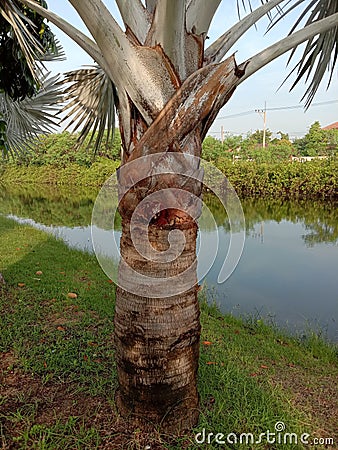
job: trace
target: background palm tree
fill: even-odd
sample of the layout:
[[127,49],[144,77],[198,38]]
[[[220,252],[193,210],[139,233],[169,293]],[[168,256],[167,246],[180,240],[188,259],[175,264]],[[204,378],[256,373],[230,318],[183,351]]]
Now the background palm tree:
[[[42,16],[16,0],[8,0],[0,2],[0,91],[5,92],[12,100],[23,99],[28,96],[32,96],[37,93],[41,86],[41,81],[44,81],[44,74],[45,70],[43,62],[53,60],[61,60],[65,57],[62,48]],[[37,3],[43,8],[47,7],[45,0],[39,0]]]
[[[0,148],[3,158],[26,156],[31,144],[40,134],[44,134],[54,131],[59,121],[55,116],[60,107],[56,105],[62,101],[63,95],[58,76],[54,76],[49,78],[43,63],[47,61],[59,61],[64,59],[64,53],[61,46],[42,16],[16,0],[0,2]],[[41,7],[46,8],[46,2],[42,0],[38,2]]]
[[[203,139],[218,113],[243,81],[275,58],[307,41],[303,55],[296,67],[298,83],[304,76],[310,83],[306,101],[310,103],[327,67],[331,66],[331,74],[337,62],[338,0],[274,0],[257,2],[246,16],[209,46],[205,46],[209,26],[221,0],[115,0],[126,28],[121,29],[102,0],[69,0],[91,33],[90,39],[62,18],[31,0],[19,1],[48,19],[71,37],[94,59],[99,67],[68,75],[67,81],[75,83],[68,91],[73,115],[81,120],[90,113],[84,131],[84,136],[94,123],[102,129],[113,122],[113,102],[117,111],[122,141],[122,166],[119,177],[121,200],[119,208],[122,217],[121,262],[119,275],[120,285],[116,292],[115,342],[119,384],[116,400],[120,413],[130,416],[142,427],[161,424],[167,431],[182,431],[196,424],[198,417],[198,396],[196,384],[200,328],[196,273],[196,247],[197,225],[194,219],[198,211],[188,210],[189,193],[195,198],[201,195],[201,175],[196,158],[190,159],[186,155],[200,156]],[[285,15],[300,5],[306,7],[289,35],[245,61],[237,61],[231,51],[237,40],[264,15],[277,13]],[[131,238],[131,222],[138,207],[137,226],[141,229],[148,211],[142,210],[143,200],[150,194],[163,193],[166,188],[180,190],[175,197],[176,207],[159,206],[145,233],[138,233],[139,243],[149,240],[149,255],[140,256]],[[149,256],[154,249],[166,252],[171,230],[180,230],[185,239],[184,249],[175,261],[168,260],[161,263]],[[179,294],[168,293],[168,284],[174,278],[182,287]],[[159,153],[164,156],[153,164],[143,157]],[[143,284],[144,277],[153,279],[153,284]],[[171,153],[185,158],[165,157]],[[236,2],[229,2],[229,8],[236,8]],[[93,89],[85,84],[91,78]],[[187,176],[175,175],[182,172],[182,165]],[[5,0],[1,4],[8,5],[14,1]],[[157,282],[163,276],[167,282]],[[129,165],[137,160],[137,167]]]

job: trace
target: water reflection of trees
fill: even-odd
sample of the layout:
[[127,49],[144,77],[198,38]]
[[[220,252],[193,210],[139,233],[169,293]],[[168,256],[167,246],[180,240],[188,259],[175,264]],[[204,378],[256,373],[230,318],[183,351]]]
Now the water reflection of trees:
[[[304,241],[308,246],[312,246],[318,243],[334,243],[338,242],[338,216],[337,203],[325,201],[301,200],[297,201],[293,200],[277,199],[247,199],[241,199],[242,206],[245,216],[246,226],[247,232],[254,231],[254,226],[263,222],[272,221],[280,222],[284,220],[294,223],[302,223],[306,229],[307,233],[302,236]],[[217,226],[229,230],[229,222],[220,201],[210,194],[204,194],[203,200],[213,214]],[[201,229],[208,230],[214,229],[214,224],[202,218],[200,225]]]
[[47,226],[66,226],[70,227],[81,226],[88,226],[91,222],[91,212],[98,190],[93,188],[70,186],[64,186],[25,184],[27,185],[20,185],[2,186],[0,193],[0,213],[16,215],[22,218],[29,218],[34,220]]
[[[26,184],[24,185],[13,185],[1,186],[0,193],[0,213],[8,215],[11,214],[23,218],[29,218],[37,222],[47,226],[52,226],[82,227],[91,225],[93,207],[99,191],[97,187],[89,186],[57,185]],[[117,204],[117,198],[107,201],[106,205],[102,204],[98,206],[102,209],[100,227],[107,229],[111,229],[111,221],[113,204]],[[120,218],[117,214],[115,222],[115,229],[121,229]]]
[[[76,226],[87,226],[91,224],[92,209],[98,193],[98,189],[93,187],[60,186],[48,185],[27,185],[2,186],[0,190],[0,214],[12,214],[24,218],[30,218],[37,222],[47,225],[75,227]],[[279,199],[242,199],[242,206],[244,211],[247,231],[251,232],[257,224],[268,221],[280,222],[284,220],[294,223],[302,223],[307,231],[303,238],[306,245],[312,246],[318,243],[338,243],[338,218],[337,203],[318,201],[294,201]],[[215,225],[229,231],[230,227],[227,215],[219,199],[210,193],[205,193],[203,197],[205,208],[209,208],[211,214],[203,214],[199,224],[202,231],[211,231],[215,229]],[[107,205],[103,203],[98,206],[102,209],[100,228],[109,229],[111,225],[111,200],[107,201]],[[235,220],[233,224],[233,231],[239,231],[240,222]],[[120,229],[118,217],[114,229]]]

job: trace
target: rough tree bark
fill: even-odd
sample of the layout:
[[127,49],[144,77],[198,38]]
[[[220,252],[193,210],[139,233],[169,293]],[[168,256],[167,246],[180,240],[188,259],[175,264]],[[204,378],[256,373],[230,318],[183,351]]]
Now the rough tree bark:
[[[115,321],[115,334],[116,354],[119,382],[119,390],[116,398],[119,411],[125,416],[134,416],[133,420],[145,430],[160,425],[168,432],[178,432],[190,429],[196,424],[198,417],[197,371],[198,367],[200,327],[197,294],[196,270],[190,270],[190,281],[193,285],[191,289],[179,295],[167,297],[167,285],[158,286],[158,298],[133,294],[117,287]],[[148,276],[174,276],[191,267],[196,267],[196,247],[197,225],[193,222],[186,222],[179,227],[185,235],[186,243],[183,253],[174,263],[159,264],[141,257],[135,249],[130,238],[130,222],[124,219],[121,243],[122,257],[127,259],[134,269]],[[157,251],[165,251],[168,247],[168,232],[173,227],[153,225],[149,226],[148,235],[149,241]],[[120,267],[120,276],[125,276],[123,267]],[[133,284],[135,280],[127,280]]]
[[[132,415],[135,422],[145,430],[160,425],[167,431],[178,433],[190,429],[197,423],[199,412],[199,398],[197,388],[197,377],[200,330],[197,277],[196,243],[198,227],[196,220],[200,211],[199,197],[201,193],[201,184],[194,179],[179,175],[176,165],[183,162],[171,157],[166,158],[166,146],[161,161],[164,169],[158,170],[159,160],[155,160],[154,174],[142,157],[136,162],[141,180],[134,185],[130,169],[120,176],[121,194],[119,210],[122,217],[122,237],[120,242],[121,260],[119,270],[119,286],[128,286],[127,290],[121,287],[117,287],[115,318],[115,339],[119,384],[119,389],[116,398],[119,411],[126,416]],[[201,141],[195,132],[185,140],[185,148],[176,144],[170,150],[192,152],[200,153]],[[189,161],[184,161],[187,165],[187,174],[199,172],[197,167],[188,167]]]

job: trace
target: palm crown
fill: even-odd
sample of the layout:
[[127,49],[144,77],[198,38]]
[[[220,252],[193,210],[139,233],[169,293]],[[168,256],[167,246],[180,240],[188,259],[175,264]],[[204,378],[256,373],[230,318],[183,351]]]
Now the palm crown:
[[[125,108],[125,91],[134,91],[132,87],[119,86],[120,69],[114,73],[99,49],[99,40],[103,38],[94,35],[95,42],[47,9],[45,0],[3,0],[0,6],[0,51],[2,127],[2,137],[10,116],[19,112],[21,103],[19,98],[31,97],[41,110],[48,113],[39,115],[40,126],[31,121],[32,129],[24,119],[28,119],[27,110],[29,99],[22,103],[24,113],[10,121],[19,129],[10,125],[3,149],[14,154],[24,150],[26,146],[24,142],[42,132],[50,132],[53,121],[49,105],[61,102],[61,92],[59,85],[52,87],[58,80],[54,78],[42,89],[47,89],[49,95],[36,94],[42,86],[41,79],[46,80],[43,74],[43,60],[63,58],[63,54],[60,46],[43,17],[54,23],[81,45],[99,64],[94,67],[73,71],[65,75],[64,90],[67,105],[63,108],[75,129],[84,124],[81,131],[80,144],[91,131],[99,131],[96,135],[96,149],[102,140],[104,128],[108,128],[107,140],[111,138],[115,125],[115,107]],[[269,15],[271,28],[281,19],[297,8],[302,8],[299,17],[286,38],[240,65],[245,71],[242,81],[277,56],[291,48],[291,60],[299,43],[308,40],[303,52],[292,72],[296,72],[296,78],[291,89],[304,78],[308,86],[304,95],[307,107],[311,103],[326,71],[330,71],[330,83],[337,63],[338,47],[338,27],[333,25],[337,22],[338,0],[285,1],[281,0],[261,1],[262,5],[253,10],[251,1],[236,2],[251,8],[249,13],[208,47],[204,47],[205,38],[212,18],[221,0],[206,2],[196,0],[178,1],[175,14],[169,14],[175,9],[165,1],[161,2],[166,6],[155,8],[159,1],[147,1],[144,7],[139,0],[127,2],[116,0],[127,30],[128,39],[135,47],[130,49],[128,43],[124,50],[131,51],[131,59],[136,45],[141,47],[160,42],[175,69],[181,82],[190,75],[190,67],[198,67],[220,63],[229,53],[239,38],[264,15]],[[116,22],[111,23],[108,12],[106,24],[112,26],[112,36],[116,39],[123,35]],[[201,43],[200,65],[186,57]],[[143,72],[143,83],[155,84],[153,78]],[[77,1],[70,1],[81,15],[82,8]],[[190,38],[192,34],[201,41],[194,45]],[[182,16],[189,36],[182,31]],[[90,30],[90,19],[83,16],[85,22]],[[145,112],[140,107],[143,117],[149,122]],[[312,27],[308,39],[305,31]],[[151,64],[163,63],[154,59]],[[10,107],[10,98],[16,101]],[[116,57],[122,57],[117,50]],[[41,106],[44,101],[47,109]],[[129,76],[126,72],[127,84]]]

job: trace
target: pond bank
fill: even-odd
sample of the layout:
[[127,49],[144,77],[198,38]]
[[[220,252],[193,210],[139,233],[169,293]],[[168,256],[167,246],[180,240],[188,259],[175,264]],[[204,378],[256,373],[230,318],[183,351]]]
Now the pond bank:
[[[0,258],[0,270],[7,283],[0,286],[0,316],[2,332],[0,336],[0,369],[3,397],[1,438],[9,447],[32,448],[74,448],[80,441],[83,448],[97,449],[100,445],[143,446],[150,444],[165,449],[198,449],[193,435],[205,429],[215,433],[252,433],[256,436],[269,430],[273,433],[277,422],[284,422],[287,432],[299,434],[309,433],[311,442],[315,439],[338,439],[336,426],[338,415],[336,401],[338,390],[336,381],[338,374],[337,347],[326,343],[314,335],[301,342],[266,325],[260,320],[241,320],[230,315],[222,315],[217,308],[209,305],[201,298],[202,335],[200,352],[199,388],[201,395],[201,410],[200,423],[191,435],[172,440],[169,445],[163,435],[147,436],[132,432],[115,411],[114,396],[116,377],[112,339],[113,327],[114,288],[102,271],[93,255],[69,249],[60,241],[34,228],[0,217],[0,236],[2,247]],[[266,449],[266,442],[261,442],[254,449]],[[315,448],[335,448],[336,444],[327,447],[319,445]],[[70,298],[67,293],[76,293],[76,298]],[[302,449],[301,443],[292,447]],[[291,447],[280,445],[281,449]]]
[[[230,232],[227,214],[217,198],[208,193],[203,195],[204,208],[199,221],[199,234],[202,245],[199,250],[198,273],[201,281],[206,283],[223,312],[231,312],[237,316],[255,315],[275,323],[280,327],[284,327],[291,333],[298,335],[314,330],[332,341],[338,341],[336,294],[338,287],[336,273],[338,261],[337,245],[338,241],[338,208],[335,202],[319,200],[292,200],[280,198],[248,198],[241,201],[245,219],[245,244],[243,254],[235,271],[225,283],[218,283],[217,279],[228,250]],[[60,237],[71,247],[93,252],[91,226],[93,209],[100,187],[45,184],[32,184],[4,185],[0,191],[0,211],[4,216],[15,217],[18,222],[27,223]],[[111,248],[110,244],[112,225],[109,221],[110,213],[105,212],[108,222],[103,222],[96,229],[101,239],[107,239],[103,248]],[[114,235],[118,242],[121,229],[120,217],[116,216],[114,224]],[[211,247],[216,257],[214,261],[209,257]]]

